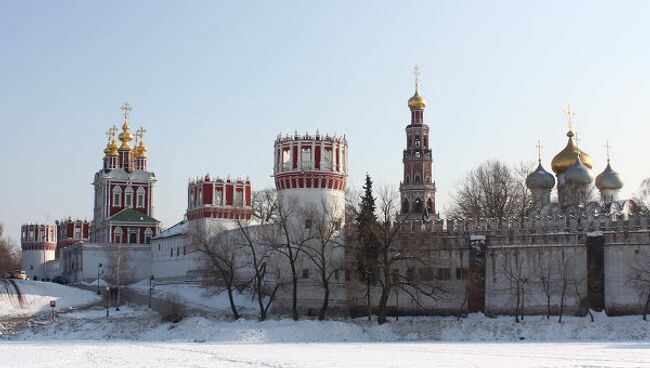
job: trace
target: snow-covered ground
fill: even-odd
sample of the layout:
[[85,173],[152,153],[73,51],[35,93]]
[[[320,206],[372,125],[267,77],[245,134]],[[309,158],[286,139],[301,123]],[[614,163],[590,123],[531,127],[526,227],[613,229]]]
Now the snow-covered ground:
[[[179,283],[175,284],[156,284],[151,292],[154,297],[165,298],[171,296],[178,296],[185,305],[189,307],[212,312],[219,311],[230,313],[230,309],[227,292],[223,291],[219,292],[201,287],[199,284],[191,283]],[[257,312],[257,307],[256,302],[252,299],[250,294],[241,294],[235,291],[234,300],[240,313],[244,314],[253,315]],[[129,289],[145,294],[149,294],[149,280],[144,280],[137,283],[129,285]]]
[[50,367],[54,368],[109,367],[258,367],[430,367],[607,367],[650,367],[650,343],[564,343],[535,344],[525,343],[498,344],[492,343],[358,343],[348,344],[332,343],[310,344],[262,344],[256,345],[234,344],[133,342],[108,342],[67,341],[63,342],[3,342],[0,346],[4,366],[19,367]]
[[[650,367],[650,322],[643,322],[639,316],[612,317],[597,313],[595,323],[584,317],[567,317],[561,325],[554,316],[550,321],[540,316],[530,317],[518,324],[508,317],[489,318],[477,313],[461,320],[454,317],[405,317],[381,326],[363,319],[318,321],[310,320],[293,321],[284,319],[259,322],[253,319],[242,319],[234,322],[191,315],[177,324],[161,323],[159,315],[146,307],[126,305],[118,312],[112,307],[108,319],[104,308],[77,311],[61,314],[53,321],[41,316],[32,320],[16,323],[0,323],[0,354],[3,366],[70,368],[94,366],[147,367],[430,367],[642,367]],[[227,302],[223,294],[213,295],[194,285],[158,285],[158,296],[172,293],[181,295],[188,304],[204,308],[227,309]],[[53,295],[52,289],[62,287],[69,301],[69,288],[47,283],[47,295]],[[239,296],[243,305],[251,299]]]
[[481,315],[473,315],[466,319],[444,318],[406,318],[381,326],[361,320],[348,321],[276,320],[265,321],[243,320],[232,322],[190,316],[178,324],[160,323],[160,317],[146,307],[124,306],[119,313],[111,307],[109,319],[105,317],[105,310],[101,308],[62,314],[54,321],[38,319],[24,323],[0,336],[0,353],[6,366],[73,368],[91,366],[150,367],[392,367],[398,366],[421,367],[462,367],[469,366],[492,367],[563,367],[586,366],[609,367],[650,367],[650,323],[644,322],[637,316],[611,318],[600,314],[593,323],[587,318],[570,317],[562,324],[539,317],[529,317],[522,323],[516,324],[509,318],[487,318]]
[[57,310],[90,304],[101,299],[93,292],[83,290],[76,288],[49,282],[31,281],[16,281],[16,284],[19,288],[22,294],[23,301],[22,306],[12,285],[7,282],[0,282],[0,319],[29,315],[50,310],[49,304],[51,300],[56,300]]

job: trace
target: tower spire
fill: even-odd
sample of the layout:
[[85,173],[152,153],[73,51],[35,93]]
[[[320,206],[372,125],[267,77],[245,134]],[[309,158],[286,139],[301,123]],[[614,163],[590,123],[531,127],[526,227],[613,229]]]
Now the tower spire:
[[119,136],[119,138],[122,143],[120,149],[131,149],[129,142],[133,140],[134,137],[130,130],[128,122],[128,117],[130,112],[133,108],[129,103],[125,102],[121,107],[122,113],[123,111],[124,121],[122,128],[123,132]]
[[421,72],[419,67],[417,66],[419,65],[415,65],[413,70],[414,78],[415,88],[416,94],[419,90],[419,79]]
[[607,161],[608,165],[610,162],[611,146],[609,143],[608,139],[606,142],[606,145],[604,146],[606,150]]
[[542,141],[538,139],[537,144],[534,146],[537,148],[538,154],[538,161],[541,165],[541,152],[543,148],[543,146],[541,142]]
[[570,104],[567,104],[567,108],[564,112],[565,116],[566,115],[569,132],[566,134],[571,136],[573,135],[573,119],[575,116],[575,112],[571,110],[571,108]]

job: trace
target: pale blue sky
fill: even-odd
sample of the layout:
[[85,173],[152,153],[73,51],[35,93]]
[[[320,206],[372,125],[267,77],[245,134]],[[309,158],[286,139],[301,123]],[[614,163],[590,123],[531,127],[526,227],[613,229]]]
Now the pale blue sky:
[[431,127],[439,210],[444,210],[449,194],[462,175],[488,157],[512,163],[535,159],[535,142],[544,141],[543,163],[550,171],[550,159],[565,146],[567,128],[561,113],[568,102],[574,107],[582,148],[593,156],[596,174],[605,167],[605,140],[613,144],[612,164],[626,179],[625,195],[630,195],[650,173],[647,156],[650,85],[650,2],[544,1],[377,1],[360,2],[214,1],[0,1],[0,124],[2,131],[0,198],[0,218],[10,235],[17,238],[21,222],[53,220],[67,216],[92,218],[92,176],[100,167],[107,128],[120,122],[120,106],[125,100],[133,104],[132,127],[146,127],[150,167],[158,177],[156,215],[168,227],[184,214],[187,178],[208,173],[215,175],[250,176],[255,189],[272,185],[272,143],[278,132],[313,131],[346,134],[350,145],[350,183],[359,188],[367,171],[381,184],[399,185],[405,124],[410,120],[406,102],[413,92],[412,69],[415,63],[422,68],[422,92],[429,103],[424,118]]

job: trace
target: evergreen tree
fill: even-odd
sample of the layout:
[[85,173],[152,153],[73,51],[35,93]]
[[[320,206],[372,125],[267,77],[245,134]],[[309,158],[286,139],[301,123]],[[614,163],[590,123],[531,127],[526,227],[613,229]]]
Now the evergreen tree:
[[374,229],[376,228],[377,223],[375,199],[372,192],[372,179],[367,173],[364,187],[363,185],[364,192],[359,207],[359,212],[355,219],[357,244],[356,251],[357,271],[366,282],[366,287],[368,315],[368,319],[371,320],[370,289],[377,279],[379,248]]

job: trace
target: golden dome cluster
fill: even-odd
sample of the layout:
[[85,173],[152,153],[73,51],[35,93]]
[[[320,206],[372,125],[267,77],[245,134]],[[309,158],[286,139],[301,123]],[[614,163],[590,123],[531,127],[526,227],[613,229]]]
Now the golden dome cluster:
[[568,141],[564,149],[553,158],[551,165],[554,172],[559,175],[563,173],[576,164],[576,159],[579,158],[582,164],[592,170],[593,165],[591,158],[588,154],[578,148],[573,140],[575,135],[571,130],[567,133]]

